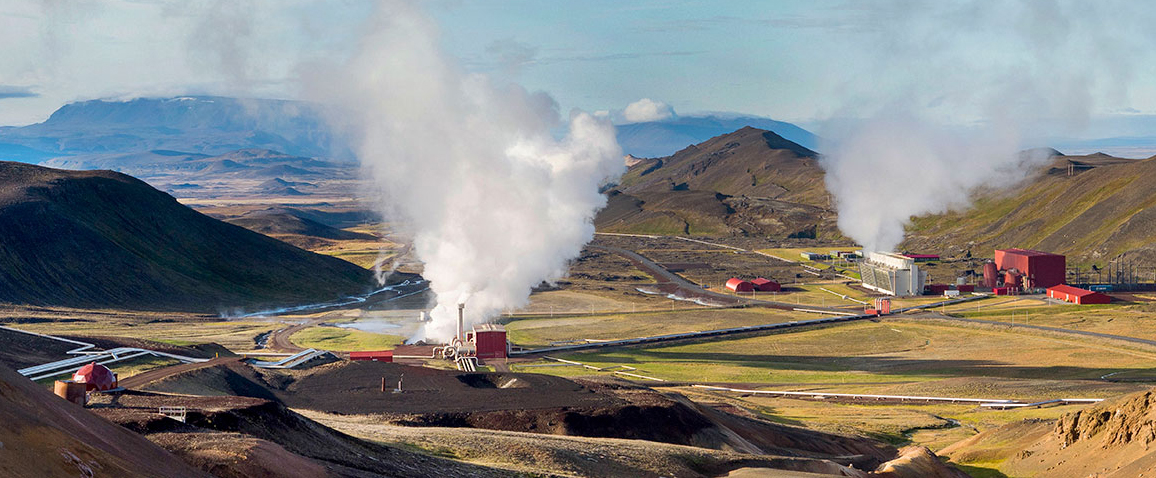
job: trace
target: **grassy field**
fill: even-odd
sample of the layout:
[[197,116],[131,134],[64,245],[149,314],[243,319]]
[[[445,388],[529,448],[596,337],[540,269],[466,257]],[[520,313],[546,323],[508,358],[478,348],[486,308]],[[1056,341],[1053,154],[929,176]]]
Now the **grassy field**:
[[786,322],[803,318],[814,318],[814,315],[763,308],[719,309],[704,308],[692,311],[659,311],[628,314],[575,315],[555,318],[515,319],[505,323],[509,338],[517,345],[532,347],[546,346],[553,342],[589,339],[606,340],[662,334],[707,330],[732,327]]
[[[866,302],[871,302],[871,297],[863,291],[847,285],[842,281],[818,281],[810,283],[783,284],[783,291],[776,292],[737,293],[725,288],[716,289],[717,292],[744,297],[753,297],[757,299],[797,304],[801,306],[837,307],[847,306],[859,308],[864,305],[857,302],[840,297],[845,296]],[[821,289],[826,289],[833,292],[828,292]]]
[[278,323],[258,321],[192,320],[149,321],[134,318],[120,319],[110,318],[102,320],[34,323],[12,325],[16,328],[41,333],[60,335],[106,336],[138,338],[169,343],[176,345],[185,345],[205,343],[217,343],[232,350],[251,350],[254,345],[254,337],[282,326]]
[[[1109,373],[1135,373],[1156,367],[1156,352],[1096,341],[1007,330],[1003,328],[954,327],[948,323],[905,319],[891,319],[880,322],[865,322],[754,337],[566,354],[560,357],[607,369],[604,373],[574,366],[539,366],[547,361],[515,365],[514,370],[565,376],[607,375],[626,366],[636,368],[630,372],[677,382],[733,384],[743,388],[779,390],[946,396],[999,399],[1039,400],[1062,397],[1111,397],[1151,387],[1144,383],[1110,383],[1098,378]],[[975,433],[1027,418],[1053,419],[1084,405],[1072,405],[1038,409],[1001,411],[984,409],[971,405],[939,404],[856,404],[756,396],[678,387],[678,391],[704,402],[730,402],[773,421],[834,432],[867,435],[897,444],[914,443],[939,449]],[[1145,317],[1137,314],[1130,322],[1145,321]],[[554,333],[568,326],[558,323]]]
[[942,311],[953,316],[966,317],[989,315],[1009,315],[1014,311],[1018,316],[1025,312],[1035,312],[1044,311],[1048,314],[1076,308],[1079,306],[1050,303],[1036,296],[990,296],[964,303],[947,306],[936,311]]
[[[557,315],[592,313],[615,313],[654,310],[668,310],[671,306],[671,300],[659,295],[651,295],[639,293],[630,294],[626,291],[603,291],[579,289],[566,289],[534,293],[531,297],[530,304],[514,312],[514,314]],[[682,308],[689,304],[684,302],[677,305]]]
[[[859,323],[797,332],[728,340],[569,354],[562,357],[599,367],[631,366],[635,373],[673,381],[729,383],[763,389],[1034,400],[1063,397],[1109,397],[1147,388],[1147,384],[1105,382],[1097,379],[1108,373],[1146,370],[1156,365],[1156,353],[1075,339],[946,326],[906,319]],[[823,402],[685,389],[707,401],[733,401],[771,420],[835,432],[864,434],[897,443],[911,442],[938,448],[982,430],[1025,418],[1054,418],[1079,406],[1007,411],[979,409],[973,405],[878,405]],[[600,373],[579,367],[535,367],[522,364],[515,370],[569,376],[586,376]]]
[[768,254],[781,258],[798,262],[805,265],[825,270],[832,267],[838,272],[852,277],[859,278],[859,273],[856,266],[852,263],[846,261],[834,260],[834,266],[809,260],[803,258],[801,254],[805,252],[810,252],[824,254],[828,254],[832,251],[851,252],[861,250],[861,247],[845,246],[819,246],[811,248],[779,248],[761,249],[757,251]]
[[291,342],[301,347],[335,351],[351,351],[390,350],[403,343],[405,338],[397,335],[374,333],[335,327],[319,326],[306,328],[293,334],[290,338]]
[[[961,396],[1012,395],[1016,398],[1047,398],[1058,385],[1023,390],[1014,386],[1020,380],[1094,380],[1107,373],[1145,369],[1156,366],[1156,351],[1141,351],[1074,338],[1061,338],[995,330],[965,328],[907,320],[890,320],[882,322],[866,322],[754,337],[571,354],[565,357],[596,366],[628,365],[639,369],[641,373],[675,381],[750,383],[811,390],[890,393],[924,393],[947,388]],[[960,378],[985,379],[984,385],[968,391],[966,384],[956,382]],[[939,382],[932,386],[918,385],[927,382]],[[1112,394],[1110,388],[1099,393]]]

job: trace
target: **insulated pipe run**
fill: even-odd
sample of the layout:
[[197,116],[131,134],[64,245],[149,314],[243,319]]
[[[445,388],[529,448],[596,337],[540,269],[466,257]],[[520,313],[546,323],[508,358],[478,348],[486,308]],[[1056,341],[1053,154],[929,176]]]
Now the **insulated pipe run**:
[[457,338],[461,344],[465,343],[463,334],[464,322],[464,303],[459,303],[458,306]]

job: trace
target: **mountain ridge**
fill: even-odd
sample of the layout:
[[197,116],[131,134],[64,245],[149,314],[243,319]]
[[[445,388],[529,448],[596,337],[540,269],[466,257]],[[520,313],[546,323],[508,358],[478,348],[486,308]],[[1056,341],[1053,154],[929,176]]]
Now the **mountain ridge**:
[[373,283],[371,272],[342,260],[308,252],[243,228],[213,219],[178,203],[175,199],[130,176],[110,171],[65,171],[12,162],[0,162],[0,301],[41,305],[219,312],[231,308],[308,303],[367,292]]

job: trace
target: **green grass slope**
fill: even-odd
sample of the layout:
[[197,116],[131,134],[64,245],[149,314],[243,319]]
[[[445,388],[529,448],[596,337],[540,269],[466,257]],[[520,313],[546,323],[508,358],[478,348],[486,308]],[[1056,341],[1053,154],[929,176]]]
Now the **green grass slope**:
[[133,177],[109,171],[63,171],[20,163],[0,162],[0,302],[87,307],[103,307],[214,312],[236,307],[280,305],[327,300],[368,290],[372,284],[371,272],[339,259],[311,253],[249,230],[202,215]]
[[[987,254],[992,248],[1019,247],[1039,249],[1069,255],[1069,263],[1102,265],[1121,254],[1149,263],[1156,262],[1156,190],[1156,157],[1140,160],[1129,160],[1098,154],[1089,156],[1055,157],[1052,164],[1016,186],[996,191],[982,191],[976,195],[973,206],[968,210],[915,218],[908,230],[908,238],[900,248],[915,250],[942,250],[950,255],[971,248],[976,254]],[[1074,174],[1067,173],[1070,163]]]

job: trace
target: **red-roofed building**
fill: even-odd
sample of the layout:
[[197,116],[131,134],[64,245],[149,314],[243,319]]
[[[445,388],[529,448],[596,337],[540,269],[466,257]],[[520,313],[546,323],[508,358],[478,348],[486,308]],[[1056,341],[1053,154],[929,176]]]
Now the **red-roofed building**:
[[776,292],[781,290],[781,286],[778,282],[760,277],[750,281],[756,290],[764,292]]
[[85,384],[86,391],[98,390],[99,391],[105,391],[117,388],[118,384],[118,380],[116,375],[103,365],[93,362],[82,367],[73,374],[73,382]]
[[385,350],[383,351],[355,351],[349,353],[350,360],[389,362],[393,362],[393,350]]
[[468,333],[468,341],[472,342],[475,346],[475,355],[479,358],[485,359],[504,358],[508,356],[509,348],[506,331],[502,325],[498,324],[483,323],[475,325],[472,332]]
[[1048,297],[1082,305],[1087,304],[1107,304],[1111,302],[1111,297],[1107,295],[1062,284],[1047,288],[1047,293]]
[[738,278],[730,278],[726,283],[726,287],[731,290],[737,292],[753,292],[755,289],[754,285],[750,281],[746,281]]

